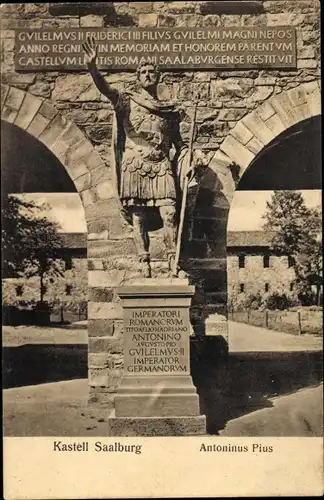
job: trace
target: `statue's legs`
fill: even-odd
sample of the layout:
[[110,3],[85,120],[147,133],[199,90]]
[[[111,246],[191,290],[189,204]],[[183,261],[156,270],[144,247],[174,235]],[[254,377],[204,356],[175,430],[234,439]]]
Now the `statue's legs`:
[[132,212],[134,235],[135,244],[140,262],[143,263],[143,268],[144,276],[149,278],[151,275],[150,259],[149,248],[150,241],[149,240],[149,234],[146,228],[146,207],[133,207]]
[[164,233],[164,242],[167,250],[169,269],[171,272],[173,269],[173,265],[175,257],[176,251],[177,223],[176,225],[176,207],[171,205],[166,206],[160,206],[160,214],[163,221]]

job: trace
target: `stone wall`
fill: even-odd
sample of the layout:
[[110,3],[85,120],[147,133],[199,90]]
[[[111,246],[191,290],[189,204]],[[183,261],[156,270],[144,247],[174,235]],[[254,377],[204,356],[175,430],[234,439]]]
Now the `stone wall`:
[[[48,282],[45,278],[45,292],[43,297],[45,301],[51,302],[55,298],[59,297],[64,302],[79,302],[86,299],[84,297],[84,292],[87,287],[87,262],[85,258],[72,258],[72,269],[64,271],[64,265],[61,267],[62,271],[62,276],[56,276],[53,282]],[[30,278],[8,278],[3,281],[3,295],[9,297],[13,300],[22,301],[36,301],[40,300],[40,279],[38,275]],[[68,285],[71,287],[69,295],[67,293],[66,286]],[[17,287],[20,287],[20,292],[17,293]]]
[[[236,184],[229,166],[234,162],[240,166],[239,178],[257,153],[280,133],[301,120],[320,114],[319,69],[320,45],[319,18],[320,1],[274,0],[246,2],[110,2],[39,4],[5,4],[1,6],[2,118],[26,130],[45,144],[60,160],[71,176],[83,202],[88,229],[89,288],[89,368],[91,392],[96,401],[107,399],[118,383],[121,371],[122,336],[121,331],[121,309],[114,289],[139,275],[131,229],[120,217],[111,182],[110,153],[112,106],[98,94],[87,72],[45,72],[17,73],[14,69],[14,28],[138,26],[142,27],[295,26],[297,30],[297,69],[288,71],[268,70],[163,72],[160,87],[161,98],[175,98],[186,112],[181,128],[183,139],[187,139],[193,110],[192,97],[199,91],[200,99],[197,115],[197,130],[194,147],[203,149],[209,154],[210,164],[199,188],[193,185],[190,192],[191,215],[184,261],[196,290],[192,311],[192,318],[196,333],[205,333],[197,325],[203,325],[204,319],[212,314],[217,326],[217,317],[223,320],[226,312],[226,230],[228,213]],[[154,275],[165,272],[161,235],[158,231],[152,238]],[[118,88],[125,88],[135,78],[131,72],[107,74],[107,80]],[[220,321],[220,332],[224,332],[224,321]]]
[[295,272],[293,267],[289,267],[288,256],[270,255],[269,264],[268,268],[264,268],[263,255],[245,255],[245,268],[239,268],[238,255],[229,255],[227,258],[227,270],[229,302],[232,296],[240,298],[240,285],[244,284],[244,296],[260,294],[265,295],[265,284],[269,284],[269,294],[276,292],[291,295],[290,284],[294,282],[295,278]]

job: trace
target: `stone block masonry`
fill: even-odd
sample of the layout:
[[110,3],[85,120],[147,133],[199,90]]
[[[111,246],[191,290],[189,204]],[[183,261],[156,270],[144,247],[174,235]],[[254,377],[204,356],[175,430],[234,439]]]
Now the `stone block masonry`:
[[[1,6],[1,115],[3,120],[22,129],[42,142],[58,158],[73,180],[83,202],[88,229],[89,309],[89,375],[91,400],[96,403],[110,401],[121,376],[121,313],[114,289],[140,276],[131,229],[120,217],[111,182],[111,141],[112,107],[96,90],[86,72],[36,71],[18,73],[14,66],[14,32],[16,28],[149,27],[264,27],[295,26],[297,38],[297,67],[290,70],[275,70],[267,68],[240,71],[234,68],[224,70],[166,71],[162,72],[161,93],[176,100],[184,111],[181,131],[187,140],[192,112],[193,89],[201,95],[197,113],[197,131],[193,147],[201,148],[209,155],[210,161],[199,191],[192,192],[189,223],[186,229],[188,238],[186,261],[191,259],[189,269],[199,297],[195,304],[195,317],[208,318],[211,303],[216,308],[226,303],[226,268],[219,265],[219,260],[226,259],[226,221],[237,182],[256,155],[280,133],[299,122],[321,113],[320,88],[320,2],[316,0],[303,1],[273,0],[261,2],[134,2],[33,4],[5,4]],[[157,277],[165,273],[162,237],[160,232],[151,239],[154,250],[154,272]],[[134,73],[124,72],[110,74],[105,75],[116,89],[124,89],[136,80]],[[234,161],[240,168],[235,178],[230,167]],[[211,258],[216,269],[210,269]],[[224,321],[218,330],[224,332]]]

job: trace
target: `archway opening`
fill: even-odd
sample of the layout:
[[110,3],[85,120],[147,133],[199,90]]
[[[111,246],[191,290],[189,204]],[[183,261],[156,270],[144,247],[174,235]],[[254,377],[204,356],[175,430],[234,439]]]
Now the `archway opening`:
[[[6,122],[1,122],[1,162],[2,196],[3,203],[9,195],[15,195],[18,199],[33,203],[39,206],[46,204],[39,214],[57,225],[59,246],[57,254],[60,261],[60,273],[53,279],[48,278],[44,286],[44,301],[50,304],[51,312],[50,317],[51,325],[61,326],[65,324],[79,321],[84,322],[82,335],[86,344],[87,292],[87,250],[86,223],[83,205],[73,181],[62,164],[46,146],[25,131],[14,125]],[[11,289],[7,295],[12,298],[14,304],[24,309],[32,309],[39,300],[40,295],[39,276],[29,277],[23,276],[10,276],[7,271],[3,286]],[[17,321],[38,321],[37,315],[22,315]]]
[[284,131],[274,139],[259,152],[244,173],[235,191],[248,190],[320,189],[322,181],[321,176],[321,116],[315,116],[300,122]]
[[[258,327],[269,329],[281,329],[285,334],[289,320],[283,318],[286,313],[277,314],[286,324],[275,325],[275,312],[268,312],[267,298],[272,295],[289,297],[285,311],[289,309],[290,299],[294,294],[296,283],[295,267],[290,255],[275,250],[271,228],[264,229],[264,217],[268,202],[273,199],[274,191],[291,196],[293,191],[299,195],[308,209],[319,210],[321,205],[321,154],[320,116],[315,116],[290,127],[262,149],[247,168],[237,186],[229,213],[227,232],[227,287],[229,320],[234,320],[236,327],[229,327],[229,351],[272,351],[285,350],[289,343],[282,337],[283,342],[282,346],[276,336],[270,333],[266,344],[262,344],[263,335],[244,337],[244,327],[237,326],[243,322],[253,326],[252,318]],[[291,316],[291,332],[298,334],[303,327],[299,324],[302,317],[292,311]],[[272,335],[273,342],[268,341]],[[295,215],[291,212],[292,219]]]
[[25,131],[14,125],[1,120],[1,171],[2,193],[44,193],[48,192],[65,193],[73,193],[77,192],[73,182],[63,165],[49,149],[43,144]]

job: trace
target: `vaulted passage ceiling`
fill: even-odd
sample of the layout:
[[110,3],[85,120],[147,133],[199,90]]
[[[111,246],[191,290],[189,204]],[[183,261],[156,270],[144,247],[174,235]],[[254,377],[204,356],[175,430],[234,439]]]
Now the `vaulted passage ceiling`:
[[40,142],[26,132],[13,125],[1,121],[1,173],[2,193],[45,192],[77,192],[74,184],[64,167],[52,153]]
[[322,184],[321,173],[321,116],[316,116],[299,123],[285,131],[277,137],[262,150],[254,159],[244,174],[237,187],[237,190],[290,190],[321,189]]

